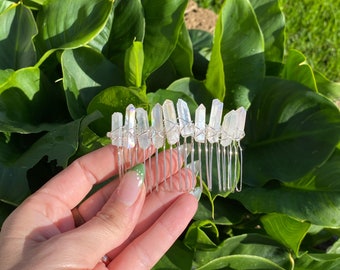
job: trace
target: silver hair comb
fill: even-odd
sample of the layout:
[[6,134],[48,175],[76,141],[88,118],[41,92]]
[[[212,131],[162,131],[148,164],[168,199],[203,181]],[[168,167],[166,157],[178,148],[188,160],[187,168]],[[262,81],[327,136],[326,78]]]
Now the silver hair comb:
[[[171,152],[174,146],[184,151],[184,166],[198,172],[201,188],[203,184],[203,179],[209,190],[213,189],[214,183],[220,191],[242,191],[242,169],[243,159],[240,141],[245,135],[244,131],[246,116],[246,110],[242,107],[228,112],[222,119],[223,109],[223,103],[216,98],[212,102],[209,124],[206,124],[206,109],[203,104],[199,105],[195,111],[195,121],[192,122],[188,104],[180,98],[177,103],[177,115],[175,105],[171,100],[166,100],[161,106],[158,102],[151,110],[151,126],[149,125],[148,112],[142,108],[136,108],[131,104],[127,106],[123,125],[123,114],[119,112],[112,113],[112,130],[106,134],[118,149],[119,176],[125,172],[124,164],[128,163],[132,164],[137,155],[137,151],[142,150],[144,154],[144,162],[146,166],[146,157],[149,150],[155,149],[156,171],[155,187],[158,191],[158,185],[162,179],[158,179],[159,173],[159,150],[165,150],[167,143]],[[187,175],[181,184],[188,188],[190,180]],[[172,181],[171,176],[169,180],[170,190],[172,189]],[[165,158],[162,170],[166,169]],[[170,172],[173,165],[170,159]],[[150,157],[148,166],[151,166]],[[216,178],[217,183],[212,182]]]

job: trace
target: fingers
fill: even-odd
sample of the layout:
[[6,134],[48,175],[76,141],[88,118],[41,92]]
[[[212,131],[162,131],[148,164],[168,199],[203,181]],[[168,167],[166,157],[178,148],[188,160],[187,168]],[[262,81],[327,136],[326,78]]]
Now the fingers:
[[[64,249],[68,250],[73,249],[71,253],[75,259],[89,260],[86,262],[94,267],[101,257],[113,248],[118,246],[126,240],[131,233],[137,222],[145,199],[145,188],[141,181],[144,176],[141,169],[143,165],[137,166],[137,171],[128,171],[121,180],[119,186],[117,187],[100,212],[88,221],[79,227],[67,233],[60,237],[62,243],[66,243]],[[84,259],[84,254],[91,254],[88,258]],[[77,262],[77,265],[83,264],[85,262]]]
[[[109,178],[118,173],[117,148],[111,145],[109,145],[83,156],[72,163],[71,165],[54,177],[48,182],[36,193],[37,199],[39,198],[39,194],[48,194],[61,201],[70,209],[74,208],[86,195],[91,189],[93,185],[101,182]],[[137,163],[142,161],[143,155],[136,153],[140,160],[136,159]],[[152,150],[147,152],[146,157],[152,154]]]
[[184,193],[174,201],[171,205],[148,230],[138,237],[115,258],[109,265],[109,269],[151,269],[153,265],[157,262],[170,247],[185,229],[188,224],[195,213],[197,208],[197,199],[190,194]]
[[[183,194],[183,192],[177,191],[168,192],[165,187],[166,183],[162,182],[160,186],[159,192],[153,192],[148,195],[145,201],[140,217],[136,226],[131,234],[127,240],[123,244],[111,251],[108,255],[111,259],[115,257],[127,246],[136,238],[143,233],[148,230],[176,199]],[[180,181],[187,175],[190,177],[192,176],[192,172],[188,169],[181,169],[177,174],[173,175],[173,185],[178,186]],[[191,187],[194,188],[194,186]]]
[[[169,186],[160,183],[164,182],[166,178],[168,184],[170,180],[168,179],[171,175],[176,174],[182,165],[184,157],[181,150],[173,149],[172,151],[168,150],[160,153],[158,159],[155,157],[152,158],[149,165],[149,160],[145,163],[146,171],[145,184],[148,190],[152,190],[156,185],[163,190],[169,189]],[[85,221],[90,219],[101,209],[118,185],[118,181],[113,181],[98,191],[81,204],[78,208],[78,211]],[[182,175],[172,181],[173,186],[171,190],[180,191],[191,190],[195,183],[191,180],[196,178],[193,178],[190,172]],[[189,183],[184,183],[187,177]]]

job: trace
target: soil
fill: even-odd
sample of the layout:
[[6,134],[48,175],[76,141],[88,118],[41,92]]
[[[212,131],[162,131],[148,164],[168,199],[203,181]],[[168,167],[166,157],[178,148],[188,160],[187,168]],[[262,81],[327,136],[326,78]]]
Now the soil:
[[213,11],[206,9],[201,8],[192,0],[190,0],[188,4],[187,8],[185,12],[185,22],[188,29],[198,29],[207,31],[212,33],[214,31],[215,23],[216,25],[217,16]]

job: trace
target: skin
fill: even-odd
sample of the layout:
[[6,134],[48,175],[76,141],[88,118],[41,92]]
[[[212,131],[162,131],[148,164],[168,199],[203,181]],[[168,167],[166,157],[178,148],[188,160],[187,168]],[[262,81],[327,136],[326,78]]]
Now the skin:
[[[197,199],[192,195],[184,190],[180,182],[187,176],[191,177],[191,171],[187,169],[179,169],[182,162],[176,150],[159,156],[159,175],[155,175],[155,159],[146,168],[145,181],[139,187],[138,182],[140,176],[134,171],[129,171],[118,181],[112,181],[85,200],[84,199],[93,186],[104,181],[118,173],[117,150],[114,146],[109,145],[82,157],[75,161],[67,168],[47,182],[43,187],[24,201],[7,219],[3,225],[0,235],[0,254],[1,270],[52,269],[150,269],[163,255],[185,229],[195,213],[197,208]],[[153,186],[156,178],[160,183],[158,187],[160,191],[147,193],[145,183],[148,187]],[[170,175],[173,183],[172,191],[167,191]],[[101,259],[105,254],[110,260],[105,264]],[[186,187],[189,191],[195,183],[191,183]],[[163,168],[163,157],[167,166]],[[166,182],[161,181],[166,178]]]

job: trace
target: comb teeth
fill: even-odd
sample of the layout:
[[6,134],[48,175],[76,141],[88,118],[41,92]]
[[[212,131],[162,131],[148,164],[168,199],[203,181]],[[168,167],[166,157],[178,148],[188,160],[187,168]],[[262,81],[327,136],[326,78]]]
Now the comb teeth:
[[[206,124],[206,108],[202,104],[198,106],[195,112],[195,120],[192,122],[188,104],[180,98],[175,106],[171,100],[167,100],[161,105],[157,103],[151,110],[151,127],[149,123],[147,113],[143,108],[136,108],[131,104],[126,107],[124,126],[122,113],[116,112],[112,114],[111,132],[106,133],[113,145],[118,147],[118,155],[119,171],[120,177],[125,171],[125,164],[131,164],[137,160],[137,150],[142,149],[144,153],[144,162],[146,166],[146,152],[152,148],[156,149],[155,157],[156,161],[156,180],[152,179],[151,184],[147,187],[150,191],[154,188],[158,191],[160,167],[166,170],[165,163],[158,167],[158,149],[165,149],[167,141],[170,151],[182,143],[181,150],[183,156],[188,157],[184,161],[184,166],[192,169],[199,177],[201,188],[204,180],[209,190],[228,191],[242,191],[242,165],[243,161],[240,141],[245,135],[244,131],[246,116],[246,111],[243,107],[230,111],[223,117],[223,103],[217,99],[213,100],[208,124]],[[187,175],[180,182],[180,189],[187,188],[190,180]],[[169,182],[169,189],[173,189],[171,176]],[[173,166],[171,159],[169,164],[171,172]],[[215,176],[213,173],[214,169],[218,169]],[[149,157],[149,165],[151,168],[151,162]]]

